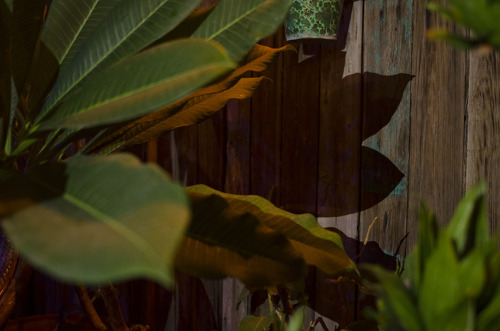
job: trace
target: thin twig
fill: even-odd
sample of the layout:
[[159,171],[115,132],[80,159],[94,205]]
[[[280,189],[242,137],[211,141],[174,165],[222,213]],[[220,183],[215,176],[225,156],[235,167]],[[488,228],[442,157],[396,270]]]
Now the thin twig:
[[367,245],[370,233],[373,226],[378,219],[378,217],[375,217],[371,223],[369,227],[362,247],[360,253],[356,256],[354,260],[358,263],[363,254],[366,246]]
[[95,330],[103,331],[107,331],[108,329],[99,316],[94,307],[91,300],[85,287],[81,285],[75,285],[74,287],[80,301],[80,303],[85,313],[91,324]]

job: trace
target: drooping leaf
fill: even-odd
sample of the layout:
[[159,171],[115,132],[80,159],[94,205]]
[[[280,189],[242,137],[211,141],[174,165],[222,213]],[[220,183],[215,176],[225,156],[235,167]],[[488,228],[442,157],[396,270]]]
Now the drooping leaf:
[[268,331],[273,321],[273,317],[268,315],[269,316],[258,316],[248,315],[243,318],[238,327],[237,331]]
[[149,277],[166,286],[171,285],[173,256],[187,224],[189,216],[188,203],[181,187],[172,183],[160,169],[152,165],[144,165],[135,157],[123,153],[105,157],[93,157],[83,156],[71,158],[64,162],[39,167],[26,174],[5,180],[0,187],[0,214],[3,218],[2,226],[14,245],[29,262],[56,277],[70,282],[95,283],[128,279],[132,277]]
[[41,123],[41,129],[67,128],[72,127],[77,128],[88,127],[119,122],[135,118],[167,105],[205,85],[234,66],[233,62],[228,59],[223,49],[213,42],[195,39],[184,39],[152,48],[120,62],[88,79],[80,88],[69,96],[64,101],[52,114]]
[[284,235],[262,224],[256,216],[242,210],[229,207],[225,199],[220,196],[199,194],[191,188],[186,188],[191,201],[193,215],[185,237],[177,254],[175,265],[183,273],[199,277],[210,278],[220,278],[228,276],[237,277],[247,284],[257,286],[288,284],[296,281],[305,276],[306,266],[303,259]]
[[239,61],[250,51],[254,44],[265,37],[274,33],[283,21],[291,4],[291,0],[248,0],[244,1],[232,0],[221,0],[218,5],[194,33],[193,37],[212,39],[217,41],[227,49],[230,55],[235,61]]
[[[227,244],[224,240],[235,240],[238,244],[249,240],[248,231],[236,231],[246,222],[256,228],[267,228],[269,233],[277,233],[284,237],[290,244],[290,256],[298,256],[303,258],[307,264],[318,267],[329,277],[335,277],[342,275],[356,276],[355,267],[343,249],[340,237],[337,233],[328,231],[318,225],[314,217],[308,214],[298,215],[292,214],[278,208],[263,198],[256,196],[242,196],[223,193],[202,185],[196,185],[186,189],[191,199],[197,199],[206,208],[205,215],[210,215],[216,212],[220,221],[220,225],[228,237],[220,239],[217,244],[223,246]],[[253,272],[268,272],[272,270],[264,263],[261,267],[256,266]],[[213,251],[206,251],[205,256],[215,256],[218,252],[215,246]],[[200,226],[208,227],[212,224],[200,219]],[[196,229],[197,220],[195,215],[190,229]],[[199,240],[211,243],[210,239],[196,236]],[[228,230],[233,221],[236,233]],[[218,258],[210,257],[219,260],[225,260],[222,256]],[[219,201],[219,206],[215,207],[215,201]],[[208,216],[204,216],[208,219],[216,219]],[[192,209],[197,212],[195,204]],[[245,274],[241,279],[245,282]],[[188,236],[190,236],[191,230],[188,230]],[[216,231],[215,227],[210,231]],[[284,251],[283,247],[280,252]]]
[[231,88],[218,93],[192,98],[177,112],[161,121],[156,125],[151,125],[147,122],[143,125],[150,126],[150,128],[141,133],[137,133],[133,137],[129,139],[123,147],[131,146],[153,140],[159,137],[163,134],[177,128],[197,124],[209,117],[222,108],[231,99],[237,99],[241,100],[251,97],[253,93],[265,77],[259,77],[257,78],[243,78]]
[[[86,31],[93,30],[82,45],[75,44],[78,49],[78,55],[61,71],[57,81],[44,106],[44,111],[50,110],[84,79],[94,71],[103,69],[116,62],[141,50],[168,32],[184,19],[198,4],[199,0],[159,0],[143,1],[127,0],[116,3],[105,0],[101,6],[97,0],[86,4],[91,7],[82,11],[75,23],[59,18],[67,10],[74,11],[86,5],[78,4],[78,0],[73,0],[66,5],[67,1],[61,0],[61,4],[54,11],[55,18],[52,30],[48,32],[45,38],[63,57],[66,51],[71,51],[71,47],[74,40],[78,40],[78,30],[82,29],[86,38]],[[93,18],[99,16],[106,5],[113,6],[112,10],[108,12],[106,17],[97,28],[93,24]],[[67,40],[61,43],[65,46],[59,48],[59,32],[66,29],[74,31]],[[86,28],[86,22],[90,22],[90,26]],[[63,12],[62,8],[67,8]]]
[[[265,70],[281,52],[295,49],[289,45],[276,49],[260,45],[255,45],[253,49],[247,56],[246,63],[235,70],[227,77],[222,81],[205,87],[199,90],[185,98],[156,112],[152,113],[125,125],[112,128],[100,139],[93,142],[93,146],[89,147],[89,151],[105,150],[110,147],[117,146],[121,148],[145,141],[150,138],[153,139],[157,134],[164,133],[175,125],[170,124],[170,118],[183,109],[183,114],[178,115],[185,118],[192,113],[185,107],[189,104],[194,106],[199,104],[193,100],[201,101],[206,100],[206,104],[210,105],[211,109],[204,112],[218,110],[222,107],[215,109],[214,106],[220,104],[223,99],[227,97],[226,101],[233,97],[239,99],[250,96],[252,92],[244,87],[251,87],[255,85],[254,83],[241,83],[237,89],[234,85],[242,75],[250,71],[261,72]],[[239,91],[243,86],[242,96],[232,93]],[[219,101],[215,103],[208,101],[212,98]],[[185,123],[189,125],[197,124],[197,122]],[[227,90],[232,88],[232,92]]]

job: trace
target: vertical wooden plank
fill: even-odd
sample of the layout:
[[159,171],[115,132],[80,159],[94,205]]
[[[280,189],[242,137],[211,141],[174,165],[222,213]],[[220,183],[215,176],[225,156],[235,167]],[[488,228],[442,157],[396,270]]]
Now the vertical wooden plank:
[[[425,201],[431,209],[435,211],[442,223],[446,223],[453,214],[456,205],[462,196],[464,187],[464,167],[463,163],[464,147],[464,126],[467,67],[467,53],[461,50],[457,50],[446,44],[427,40],[425,36],[428,27],[456,30],[451,24],[439,18],[437,14],[428,12],[424,1],[414,1],[414,19],[412,72],[415,77],[412,84],[409,184],[409,199],[410,203],[408,219],[409,247],[413,247],[416,242],[418,209],[421,202]],[[444,5],[446,0],[434,1]]]
[[[241,194],[249,194],[250,178],[250,141],[251,119],[251,100],[230,100],[227,105],[227,122],[226,169],[225,186],[224,191],[228,193]],[[244,288],[244,284],[237,279],[233,278],[225,278],[223,282],[222,307],[222,330],[236,330],[241,320],[247,315],[248,311],[246,302],[244,302],[237,308],[237,301]]]
[[[223,190],[224,186],[225,171],[225,121],[226,117],[225,111],[220,111],[210,118],[198,125],[197,158],[197,183],[206,185],[218,190]],[[222,280],[203,280],[208,296],[211,299],[215,316],[216,325],[220,329],[222,321]]]
[[500,217],[500,174],[498,170],[500,166],[500,154],[499,150],[500,142],[500,53],[493,52],[486,55],[472,53],[470,59],[470,68],[467,113],[468,117],[467,130],[466,179],[467,190],[484,178],[487,184],[488,214],[492,233],[498,233],[498,221]]
[[197,151],[198,131],[196,126],[190,126],[177,129],[163,136],[158,139],[157,162],[163,168],[167,170],[174,180],[178,181],[182,184],[187,186],[197,184]]
[[[364,51],[363,70],[365,74],[363,104],[363,137],[364,141],[363,146],[369,147],[374,158],[362,154],[364,168],[370,174],[385,176],[381,181],[397,184],[392,192],[383,192],[382,195],[390,194],[382,201],[361,213],[360,234],[363,240],[373,219],[378,216],[378,220],[373,226],[370,239],[376,241],[383,249],[394,254],[405,235],[408,204],[409,147],[410,133],[410,103],[411,87],[409,83],[411,75],[413,5],[411,1],[385,0],[365,2],[364,21]],[[367,191],[373,186],[362,181],[362,191]],[[390,161],[395,167],[394,172],[385,171],[390,165]],[[375,180],[361,176],[369,181]],[[377,122],[385,117],[386,121]],[[376,75],[367,75],[368,71]],[[372,137],[365,137],[374,133]]]
[[[284,53],[283,89],[281,123],[281,169],[279,191],[280,189],[280,204],[284,209],[294,213],[307,213],[317,214],[318,149],[319,131],[319,86],[321,51],[320,43],[310,42],[303,40],[301,46],[295,43],[296,48],[302,47],[303,53],[309,55],[301,63],[301,54],[289,53]],[[309,299],[313,310],[315,299],[314,283],[315,279],[315,270],[311,269],[305,286],[310,288]],[[310,310],[306,312],[306,323],[314,318],[314,311]]]
[[[318,216],[318,223],[324,227],[336,228],[351,238],[358,239],[359,193],[359,165],[360,137],[361,93],[362,83],[361,79],[362,47],[362,2],[345,1],[340,27],[339,38],[336,42],[323,42],[321,51],[319,137]],[[330,330],[344,327],[355,318],[356,297],[355,286],[334,284],[328,281],[317,271],[315,300],[316,318],[321,317]],[[350,161],[346,162],[346,156]]]
[[[273,65],[261,74],[271,79],[271,81],[263,81],[261,87],[256,91],[252,97],[251,124],[250,175],[250,193],[259,195],[266,198],[270,198],[271,202],[279,206],[280,202],[279,190],[280,180],[281,158],[280,152],[281,150],[281,120],[282,104],[283,54],[280,54]],[[279,47],[285,44],[283,29],[281,29],[274,35],[259,42],[263,45],[271,47]]]
[[287,210],[297,213],[310,212],[316,215],[318,167],[318,145],[319,101],[320,45],[316,43],[309,43],[303,42],[304,54],[315,55],[300,64],[296,53],[284,53],[283,104],[281,138],[282,145],[281,154],[281,163],[282,167],[280,188],[281,204]]
[[[225,120],[225,112],[221,111],[199,125],[198,126],[198,133],[197,176],[198,174],[197,183],[205,184],[215,189],[223,190],[225,178]],[[222,280],[203,280],[207,294],[211,301],[214,310],[215,320],[218,329],[222,328],[223,314],[222,302],[223,294],[223,285]],[[205,8],[217,2],[217,0],[203,0],[198,8]]]

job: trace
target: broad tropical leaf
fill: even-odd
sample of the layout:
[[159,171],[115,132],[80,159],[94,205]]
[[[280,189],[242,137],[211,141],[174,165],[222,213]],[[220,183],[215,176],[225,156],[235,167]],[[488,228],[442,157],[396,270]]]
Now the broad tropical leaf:
[[[235,70],[227,77],[222,81],[205,87],[199,90],[185,98],[156,112],[152,113],[125,125],[110,129],[101,139],[95,141],[89,149],[89,151],[100,151],[115,147],[122,148],[153,139],[159,135],[157,134],[165,133],[172,128],[179,127],[179,125],[173,125],[177,113],[182,112],[179,117],[184,118],[184,125],[193,125],[198,123],[197,121],[185,122],[188,117],[196,119],[196,113],[192,112],[186,105],[199,106],[209,106],[209,109],[202,112],[207,113],[219,110],[229,99],[234,98],[239,99],[250,97],[251,93],[256,86],[257,80],[242,82],[238,83],[236,88],[235,84],[241,76],[251,71],[257,72],[261,72],[265,70],[281,52],[295,49],[290,45],[275,49],[260,45],[256,45],[246,58],[246,63]],[[236,91],[241,91],[243,95],[236,95]],[[209,101],[218,99],[217,103]],[[200,101],[208,101],[201,105]],[[229,88],[233,92],[227,93]],[[202,119],[199,115],[197,119]],[[224,103],[221,102],[225,99]]]
[[152,165],[144,165],[135,157],[124,153],[103,157],[74,156],[65,162],[42,166],[26,174],[5,180],[0,187],[0,214],[3,219],[2,227],[15,246],[30,263],[59,278],[69,282],[95,283],[139,277],[151,278],[166,286],[171,285],[173,256],[188,222],[189,215],[188,202],[181,187],[172,183],[160,169]]
[[[86,38],[83,44],[76,43],[75,46],[79,46],[77,57],[63,68],[53,89],[48,98],[43,111],[52,109],[73,88],[95,70],[101,70],[115,62],[141,50],[171,30],[187,16],[198,4],[199,0],[150,0],[146,1],[126,0],[117,2],[106,0],[101,2],[97,0],[79,4],[79,0],[60,0],[53,12],[56,17],[54,23],[44,37],[47,42],[63,57],[66,52],[71,50],[74,39],[78,40],[79,29],[83,31]],[[59,19],[66,11],[79,12],[83,8],[76,22]],[[60,35],[63,30],[73,31],[67,39],[62,42],[63,46],[59,47]],[[107,14],[106,18],[97,27],[91,22],[103,14]],[[113,9],[107,12],[106,5],[113,6]],[[93,30],[87,37],[87,30]],[[86,27],[87,21],[92,26]],[[104,9],[105,13],[101,13]]]
[[56,0],[51,2],[46,22],[42,34],[42,41],[54,55],[63,69],[71,62],[82,44],[107,17],[110,12],[119,3],[124,1],[116,0]]
[[205,85],[217,77],[234,67],[234,63],[228,59],[223,49],[215,43],[197,39],[185,39],[158,46],[121,61],[87,80],[79,89],[66,98],[62,104],[48,118],[44,119],[41,125],[41,129],[74,128],[88,127],[119,122],[139,117],[171,103]]
[[291,0],[247,0],[243,1],[233,0],[221,0],[217,6],[194,33],[192,37],[196,37],[216,40],[227,49],[231,57],[236,61],[240,61],[252,48],[255,43],[276,31],[283,21],[291,4]]
[[218,195],[197,194],[191,187],[187,189],[190,198],[193,216],[176,258],[175,265],[182,273],[205,278],[222,278],[228,276],[237,277],[247,284],[255,286],[290,284],[304,277],[306,272],[306,266],[303,259],[285,236],[261,223],[258,217],[239,209],[229,208],[228,204],[224,198]]
[[214,94],[204,95],[190,99],[178,112],[161,120],[155,125],[150,122],[141,123],[145,126],[150,128],[140,133],[138,132],[134,135],[124,139],[129,138],[123,147],[131,146],[153,140],[159,137],[163,134],[177,128],[197,124],[209,117],[218,111],[231,99],[243,100],[251,97],[264,78],[263,76],[256,78],[243,78],[230,88]]
[[[245,261],[252,261],[247,259],[265,248],[266,253],[269,247],[250,239],[247,233],[258,233],[254,231],[243,231],[244,225],[265,229],[271,233],[277,233],[289,242],[290,249],[279,248],[280,253],[288,251],[290,256],[297,256],[303,258],[306,263],[318,267],[330,277],[349,274],[355,278],[355,266],[343,250],[340,238],[337,234],[326,230],[319,226],[313,216],[308,214],[300,215],[291,214],[276,207],[263,198],[256,196],[242,196],[223,193],[202,185],[185,188],[192,201],[194,215],[193,220],[187,234],[189,240],[193,241],[190,245],[201,248],[195,253],[191,249],[190,254],[195,261],[209,260],[224,266],[223,272],[227,272],[226,275],[235,276],[250,284],[253,279],[249,281],[247,273],[271,274],[271,269],[268,264],[257,263],[247,270],[230,260],[227,256],[248,255]],[[249,247],[244,250],[232,245],[236,244],[240,245],[252,241],[257,247]],[[221,236],[215,241],[205,233],[217,233]],[[280,279],[272,280],[273,274],[270,278],[273,284],[279,283]],[[291,263],[283,259],[275,262]]]

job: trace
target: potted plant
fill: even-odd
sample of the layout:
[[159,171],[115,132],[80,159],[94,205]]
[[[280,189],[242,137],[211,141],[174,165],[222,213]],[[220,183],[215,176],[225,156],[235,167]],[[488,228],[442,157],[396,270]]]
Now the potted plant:
[[343,0],[293,0],[291,8],[285,22],[285,30],[287,40],[291,40],[311,38],[326,39],[336,39],[342,13]]

